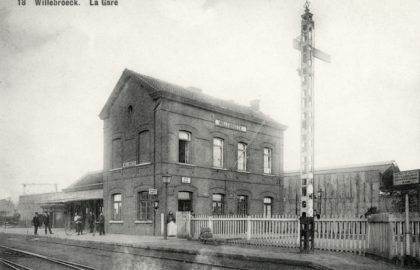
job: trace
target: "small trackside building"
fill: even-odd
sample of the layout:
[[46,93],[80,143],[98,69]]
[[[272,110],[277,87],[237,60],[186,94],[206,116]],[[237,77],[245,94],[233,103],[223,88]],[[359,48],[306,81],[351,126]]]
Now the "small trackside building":
[[[161,215],[164,211],[164,203],[167,198],[168,211],[210,215],[222,215],[279,214],[284,212],[280,177],[283,173],[283,133],[286,127],[274,121],[259,111],[258,104],[254,102],[250,107],[240,105],[211,97],[204,94],[198,88],[184,88],[125,69],[99,116],[104,122],[104,180],[103,187],[106,230],[111,233],[157,235],[161,233]],[[162,176],[171,176],[171,181],[168,185],[167,197],[164,193]]]
[[[383,185],[387,178],[392,177],[392,173],[399,172],[399,168],[395,161],[389,161],[349,165],[345,166],[324,168],[317,168],[314,175],[314,207],[321,216],[335,216],[360,217],[373,210],[383,212],[395,211],[393,206],[394,202],[392,198],[381,191]],[[284,172],[283,183],[284,199],[284,214],[288,215],[299,213],[300,196],[299,171]]]

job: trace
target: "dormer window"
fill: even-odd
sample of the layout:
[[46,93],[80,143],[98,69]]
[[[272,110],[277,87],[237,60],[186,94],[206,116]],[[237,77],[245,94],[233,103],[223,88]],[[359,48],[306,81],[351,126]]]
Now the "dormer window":
[[130,115],[131,115],[133,111],[133,109],[132,105],[129,105],[127,111],[129,116]]

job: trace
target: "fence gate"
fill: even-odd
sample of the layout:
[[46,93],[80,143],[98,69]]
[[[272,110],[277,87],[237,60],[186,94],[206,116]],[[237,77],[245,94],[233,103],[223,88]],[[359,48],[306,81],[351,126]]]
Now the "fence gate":
[[180,238],[187,238],[190,234],[190,212],[188,211],[178,211],[180,212],[176,212],[176,217],[177,233],[177,237]]

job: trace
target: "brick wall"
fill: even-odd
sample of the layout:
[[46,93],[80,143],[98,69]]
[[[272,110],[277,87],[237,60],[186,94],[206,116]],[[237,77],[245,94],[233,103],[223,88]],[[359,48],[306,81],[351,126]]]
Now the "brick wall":
[[[174,212],[178,211],[178,192],[185,191],[192,192],[193,211],[197,214],[212,214],[212,194],[220,193],[225,195],[225,214],[236,214],[236,195],[247,195],[249,199],[248,204],[249,214],[261,214],[263,207],[263,197],[268,196],[273,198],[273,213],[279,213],[283,211],[282,199],[280,195],[280,176],[283,171],[283,130],[251,121],[246,118],[205,109],[193,104],[185,104],[165,98],[153,100],[145,89],[135,81],[128,79],[113,104],[108,118],[104,119],[104,204],[105,218],[109,222],[113,209],[112,194],[121,193],[123,198],[122,207],[122,223],[107,223],[107,230],[112,233],[149,234],[160,234],[160,214],[164,211],[163,207],[165,199],[162,184],[162,175],[172,175],[172,180],[168,187],[168,209]],[[144,130],[150,130],[150,164],[111,170],[112,158],[112,139],[121,138],[122,144],[123,162],[135,161],[137,154],[137,134]],[[158,191],[159,208],[156,212],[155,224],[136,222],[138,205],[137,192],[155,187]],[[191,133],[190,151],[191,155],[191,164],[178,164],[178,133],[181,129]],[[218,169],[213,168],[213,137],[224,138],[224,168]],[[248,161],[247,172],[237,172],[237,142],[244,142],[248,144],[247,151]],[[272,175],[263,175],[263,147],[272,147]],[[215,119],[246,127],[246,132],[215,126]],[[191,184],[181,184],[181,177],[190,177]],[[127,113],[129,105],[133,107],[132,114]],[[156,163],[152,164],[156,153]],[[153,108],[157,108],[154,116]],[[156,125],[154,125],[154,117],[156,117]]]

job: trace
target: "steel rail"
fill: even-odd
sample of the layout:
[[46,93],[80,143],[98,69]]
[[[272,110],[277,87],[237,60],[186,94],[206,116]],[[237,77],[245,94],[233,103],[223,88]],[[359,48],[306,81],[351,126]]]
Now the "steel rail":
[[[188,264],[194,264],[206,266],[218,267],[227,269],[242,270],[248,270],[248,268],[243,268],[236,266],[230,266],[219,264],[213,264],[209,263],[192,261],[193,260],[175,258],[161,257],[154,255],[150,255],[138,254],[129,252],[113,251],[114,253],[118,253],[142,257],[163,260],[180,262]],[[64,262],[70,264],[74,264],[74,266],[72,265],[69,267],[85,267],[83,268],[75,268],[73,269],[88,270],[97,270],[97,269],[79,264],[70,262]],[[47,258],[48,257],[42,255],[16,249],[0,245],[0,247],[2,247],[26,254],[30,255],[34,254],[43,257]],[[67,246],[79,247],[81,246],[71,244],[55,243],[57,244]],[[94,247],[84,247],[84,248],[96,250],[100,251],[101,249]],[[61,260],[50,258],[53,260],[57,261],[57,264]],[[44,241],[40,241],[42,242],[47,243],[49,242]]]
[[0,258],[0,263],[2,263],[15,270],[33,270],[33,269],[16,263],[12,261],[6,259]]
[[[42,259],[48,261],[58,264],[66,266],[74,269],[81,270],[97,270],[97,269],[84,265],[72,262],[61,260],[35,253],[22,250],[9,247],[0,244],[0,248],[11,250],[15,252],[20,253]],[[33,270],[29,268],[28,268],[27,270]],[[5,259],[0,259],[3,260]]]

